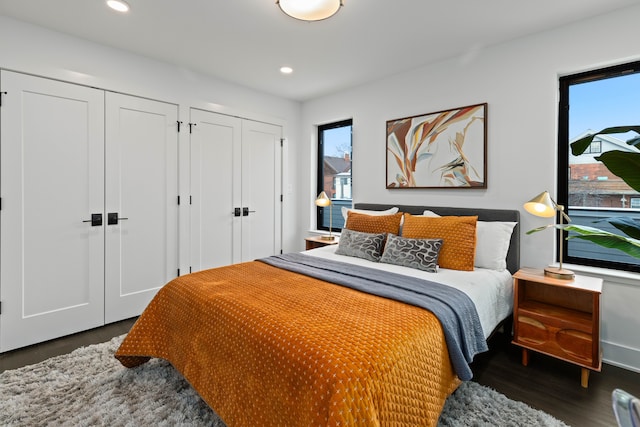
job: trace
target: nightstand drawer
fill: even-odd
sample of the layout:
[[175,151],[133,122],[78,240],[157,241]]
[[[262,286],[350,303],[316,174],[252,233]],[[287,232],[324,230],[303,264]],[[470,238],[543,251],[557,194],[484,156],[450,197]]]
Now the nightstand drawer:
[[514,343],[525,346],[533,350],[539,351],[548,354],[562,357],[568,360],[581,364],[591,366],[593,363],[592,351],[593,347],[593,335],[579,330],[563,328],[545,323],[528,316],[520,315],[516,320],[517,323],[518,335],[514,337]]

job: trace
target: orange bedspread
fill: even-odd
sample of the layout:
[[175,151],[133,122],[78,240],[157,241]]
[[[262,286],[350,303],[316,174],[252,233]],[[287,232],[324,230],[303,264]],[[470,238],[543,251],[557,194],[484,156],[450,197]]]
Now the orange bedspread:
[[434,315],[424,309],[349,289],[254,261],[205,271],[177,278],[161,289],[135,324],[115,355],[126,367],[134,367],[153,357],[165,358],[183,375],[228,426],[435,426],[446,398],[460,384],[451,366],[441,326]]

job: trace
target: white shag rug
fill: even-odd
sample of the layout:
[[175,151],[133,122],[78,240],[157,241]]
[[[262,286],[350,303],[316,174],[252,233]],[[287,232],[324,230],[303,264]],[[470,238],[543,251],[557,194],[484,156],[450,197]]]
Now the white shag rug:
[[[0,376],[0,425],[5,426],[204,426],[225,427],[223,423],[175,369],[166,361],[155,359],[135,369],[124,368],[113,356],[124,336],[119,336],[106,343],[81,348],[69,354],[52,358],[37,364],[3,372]],[[564,423],[523,403],[514,401],[491,389],[472,382],[465,382],[447,400],[438,426],[529,426],[568,427]]]

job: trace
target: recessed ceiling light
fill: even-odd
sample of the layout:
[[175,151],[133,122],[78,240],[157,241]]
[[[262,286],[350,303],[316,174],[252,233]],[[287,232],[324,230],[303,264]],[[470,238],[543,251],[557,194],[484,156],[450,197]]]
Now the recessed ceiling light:
[[344,4],[344,0],[308,0],[304,1],[300,0],[277,0],[276,3],[284,13],[294,18],[305,21],[315,21],[327,19],[337,13]]
[[109,7],[119,12],[128,12],[130,8],[128,4],[125,1],[121,0],[107,0],[106,2]]
[[291,74],[293,71],[292,67],[284,66],[280,68],[280,72],[284,74]]

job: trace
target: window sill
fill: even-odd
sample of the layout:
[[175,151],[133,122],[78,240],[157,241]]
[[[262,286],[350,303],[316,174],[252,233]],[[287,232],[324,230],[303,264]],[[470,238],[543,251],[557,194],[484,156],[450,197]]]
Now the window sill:
[[[563,263],[563,267],[571,270],[578,274],[582,274],[600,277],[606,281],[620,283],[640,287],[640,273],[638,273],[595,267],[580,265],[569,264]],[[559,264],[556,263],[551,265],[557,266]]]

